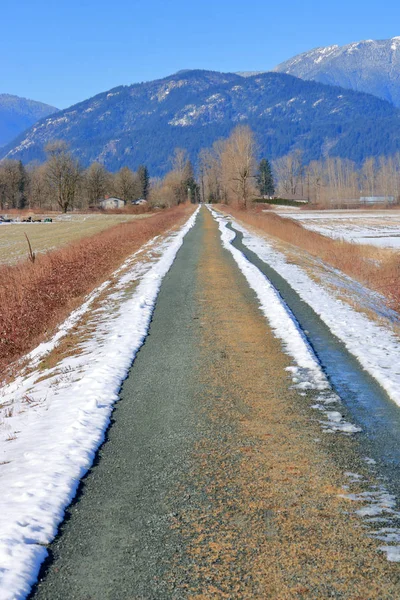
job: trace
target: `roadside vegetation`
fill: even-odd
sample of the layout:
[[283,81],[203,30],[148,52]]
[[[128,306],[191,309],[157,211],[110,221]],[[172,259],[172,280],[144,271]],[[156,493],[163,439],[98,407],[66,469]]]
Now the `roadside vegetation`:
[[135,220],[117,225],[97,234],[72,243],[64,248],[36,256],[34,261],[23,261],[13,266],[0,266],[0,369],[4,370],[8,365],[28,352],[44,339],[68,314],[82,302],[83,298],[102,282],[129,256],[153,237],[183,223],[193,211],[193,206],[183,204],[177,207],[154,214],[151,218]]

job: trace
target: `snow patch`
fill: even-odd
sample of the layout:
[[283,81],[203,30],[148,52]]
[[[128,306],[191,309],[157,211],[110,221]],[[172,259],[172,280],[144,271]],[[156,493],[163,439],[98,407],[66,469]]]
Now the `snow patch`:
[[[313,351],[297,322],[294,316],[286,305],[277,291],[269,281],[240,251],[233,247],[231,243],[236,234],[227,228],[229,219],[218,214],[209,207],[211,213],[218,223],[223,244],[231,253],[250,286],[256,292],[260,305],[260,309],[267,319],[276,337],[282,341],[284,349],[294,360],[296,364],[286,369],[291,375],[295,387],[302,396],[306,390],[313,390],[318,393],[317,402],[313,407],[323,413],[326,418],[321,424],[324,431],[330,433],[353,434],[362,431],[359,427],[347,422],[340,412],[332,410],[332,405],[341,404],[341,400],[333,391],[315,356]],[[245,230],[232,220],[235,229],[243,231]]]
[[364,369],[370,373],[386,391],[393,401],[400,405],[400,340],[395,331],[378,324],[337,298],[330,292],[315,282],[298,266],[287,262],[285,255],[275,249],[264,239],[251,233],[235,221],[234,227],[243,233],[243,243],[282,276],[309,306],[320,316],[336,337],[343,341],[348,350],[356,357]]

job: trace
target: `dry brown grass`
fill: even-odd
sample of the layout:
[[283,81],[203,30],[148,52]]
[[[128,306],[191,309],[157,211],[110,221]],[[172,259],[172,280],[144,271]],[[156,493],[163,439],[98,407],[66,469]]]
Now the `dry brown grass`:
[[[71,213],[64,215],[57,214],[52,215],[53,223],[21,223],[0,225],[0,264],[13,264],[27,257],[28,248],[24,233],[28,235],[32,245],[33,251],[37,254],[65,246],[69,243],[94,234],[123,222],[150,217],[150,214],[113,214],[97,213],[85,214]],[[38,214],[34,218],[42,218],[46,215]],[[26,218],[29,214],[19,215],[20,218]]]
[[180,206],[155,215],[150,219],[140,219],[117,225],[102,232],[73,243],[61,249],[37,256],[34,265],[26,260],[15,265],[0,267],[0,365],[2,369],[33,348],[74,308],[82,301],[83,297],[108,277],[112,271],[120,265],[124,259],[153,237],[185,221],[194,210],[193,206]]
[[141,215],[143,214],[156,212],[158,211],[148,204],[140,205],[131,205],[127,204],[124,208],[118,209],[114,209],[100,210],[99,212],[106,214],[118,214],[122,215],[126,214],[131,215]]
[[273,213],[264,213],[259,209],[245,211],[223,206],[222,210],[231,214],[236,218],[264,233],[290,244],[307,252],[384,295],[394,310],[400,311],[400,256],[395,252],[388,249],[379,248],[369,245],[354,244],[349,242],[331,239],[318,233],[306,229],[299,223],[279,216]]

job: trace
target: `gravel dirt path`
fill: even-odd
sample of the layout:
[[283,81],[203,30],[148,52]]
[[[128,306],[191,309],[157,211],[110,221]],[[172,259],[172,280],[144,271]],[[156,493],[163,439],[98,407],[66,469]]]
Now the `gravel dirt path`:
[[259,311],[256,299],[231,257],[222,247],[217,226],[209,212],[203,209],[162,286],[149,334],[124,385],[107,438],[66,517],[57,540],[50,547],[51,556],[31,597],[36,599],[125,600],[181,598],[317,598],[386,599],[400,597],[399,566],[388,561],[377,549],[380,543],[369,538],[346,501],[339,497],[346,480],[342,472],[349,467],[358,449],[352,438],[329,436],[326,442],[310,408],[312,396],[302,397],[293,389],[285,368],[291,364]]

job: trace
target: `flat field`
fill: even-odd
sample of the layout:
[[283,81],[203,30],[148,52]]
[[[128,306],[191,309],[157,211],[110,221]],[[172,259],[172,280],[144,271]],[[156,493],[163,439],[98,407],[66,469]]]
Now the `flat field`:
[[[71,242],[97,233],[120,223],[134,219],[147,218],[148,214],[137,215],[121,214],[69,214],[55,216],[52,223],[14,223],[0,224],[0,264],[14,264],[28,256],[28,247],[25,232],[29,238],[33,251],[37,253],[41,253],[64,246]],[[40,218],[36,214],[34,218]]]
[[301,223],[305,228],[335,239],[339,239],[360,244],[368,244],[385,248],[400,248],[400,211],[396,210],[374,211],[365,211],[338,210],[334,211],[277,211],[280,216],[293,219]]

